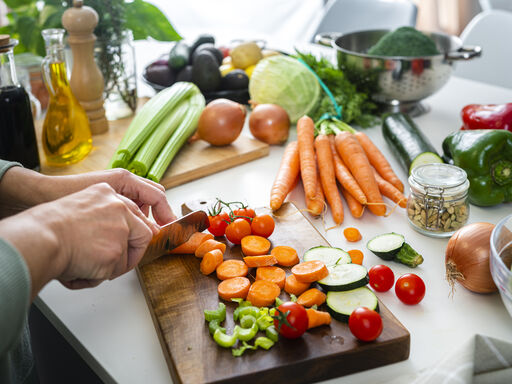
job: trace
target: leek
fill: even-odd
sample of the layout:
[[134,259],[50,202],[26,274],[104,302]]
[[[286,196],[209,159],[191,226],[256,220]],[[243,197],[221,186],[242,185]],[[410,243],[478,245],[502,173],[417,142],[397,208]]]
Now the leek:
[[181,148],[190,136],[195,132],[200,115],[205,106],[205,100],[203,95],[199,92],[192,95],[189,100],[189,108],[184,118],[162,150],[151,167],[146,177],[158,183],[171,162]]

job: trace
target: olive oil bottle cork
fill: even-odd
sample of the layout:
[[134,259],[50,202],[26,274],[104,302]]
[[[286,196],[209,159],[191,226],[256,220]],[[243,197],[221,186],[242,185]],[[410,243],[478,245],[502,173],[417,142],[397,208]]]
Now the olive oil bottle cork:
[[94,59],[94,46],[96,38],[93,32],[99,20],[97,12],[92,8],[87,6],[83,6],[83,0],[73,0],[73,7],[67,9],[62,16],[62,23],[68,34],[68,42],[71,47],[73,56],[73,64],[70,82],[71,88],[73,93],[85,110],[89,120],[92,135],[102,133],[108,130],[108,122],[105,116],[104,101],[103,97],[104,83],[103,76]]

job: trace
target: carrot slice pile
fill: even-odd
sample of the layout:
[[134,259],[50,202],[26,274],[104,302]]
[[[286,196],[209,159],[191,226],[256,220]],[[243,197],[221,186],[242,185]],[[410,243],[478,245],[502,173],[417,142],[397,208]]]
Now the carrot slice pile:
[[240,298],[245,299],[249,291],[251,285],[249,279],[245,277],[236,277],[228,279],[221,281],[217,288],[219,297],[227,301],[229,301],[234,298]]
[[270,266],[266,266],[264,267],[258,267],[256,271],[256,280],[263,280],[275,283],[282,289],[284,288],[285,284],[286,274],[284,270],[278,267]]
[[316,260],[309,261],[303,262],[294,266],[291,271],[299,282],[309,283],[314,282],[320,280],[324,278],[329,274],[328,270],[326,266],[322,261]]
[[258,267],[269,266],[277,264],[277,261],[274,255],[262,255],[260,256],[250,256],[244,257],[244,261],[248,267]]
[[188,241],[173,249],[168,252],[171,254],[194,254],[196,250],[200,245],[202,243],[207,240],[215,238],[212,234],[208,233],[197,232],[192,234]]
[[200,265],[200,270],[204,275],[208,275],[215,271],[218,266],[223,262],[223,252],[218,249],[214,249],[211,251],[206,253],[202,259]]
[[254,256],[263,255],[267,254],[270,249],[271,244],[269,240],[261,236],[251,235],[242,238],[241,242],[241,246],[243,254],[247,256]]
[[320,311],[310,308],[306,309],[306,310],[308,318],[308,329],[314,328],[323,325],[329,325],[331,322],[331,317],[329,313],[327,312]]
[[209,252],[214,249],[219,249],[223,253],[225,252],[226,248],[226,244],[225,244],[213,239],[209,239],[201,243],[197,249],[195,251],[195,256],[199,258],[201,258],[208,252]]
[[226,280],[230,278],[247,276],[248,271],[248,267],[243,261],[239,260],[232,259],[230,260],[225,260],[216,268],[217,276],[220,280]]
[[279,295],[281,290],[277,284],[263,280],[256,280],[251,286],[247,295],[246,300],[250,302],[253,306],[262,307],[271,306]]
[[326,301],[326,294],[322,292],[316,288],[311,288],[300,295],[297,299],[297,303],[306,307],[311,307],[314,305],[320,306],[321,305]]
[[352,242],[356,242],[361,240],[363,238],[362,237],[358,229],[353,227],[348,227],[344,229],[343,233],[347,241]]
[[271,250],[271,255],[275,257],[277,261],[277,263],[283,266],[292,266],[299,263],[300,260],[298,256],[297,252],[294,248],[287,246],[276,246]]
[[306,283],[300,282],[296,279],[295,275],[291,274],[291,275],[287,276],[285,281],[285,285],[284,289],[287,293],[292,294],[298,296],[304,292],[310,287],[310,283]]
[[349,250],[348,252],[351,258],[352,262],[352,263],[362,265],[363,260],[364,256],[363,252],[357,249],[352,249],[354,250]]

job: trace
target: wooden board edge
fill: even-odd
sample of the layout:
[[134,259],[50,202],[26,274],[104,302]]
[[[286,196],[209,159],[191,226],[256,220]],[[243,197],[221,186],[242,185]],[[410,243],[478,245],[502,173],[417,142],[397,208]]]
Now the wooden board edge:
[[[232,168],[227,162],[222,160],[210,164],[206,167],[199,168],[189,172],[181,174],[175,177],[170,177],[168,181],[161,182],[165,189],[167,189],[178,186],[203,177],[211,175],[224,170]],[[246,153],[240,154],[238,158],[240,162],[235,166],[241,165],[268,155],[270,151],[270,147],[267,145]],[[162,179],[163,181],[166,175]]]
[[172,379],[173,384],[181,384],[182,382],[177,372],[176,366],[168,349],[159,323],[153,308],[150,298],[143,280],[143,276],[138,265],[135,269],[139,282],[141,288],[147,305],[156,331],[161,348],[164,353],[165,360]]

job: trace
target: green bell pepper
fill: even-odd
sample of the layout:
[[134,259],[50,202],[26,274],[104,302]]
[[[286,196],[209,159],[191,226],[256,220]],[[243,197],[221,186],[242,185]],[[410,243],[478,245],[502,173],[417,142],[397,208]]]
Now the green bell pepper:
[[470,183],[469,192],[469,203],[480,206],[491,206],[512,201],[512,133],[504,130],[472,130],[470,131],[457,131],[446,137],[443,143],[444,158],[448,162],[465,170]]

